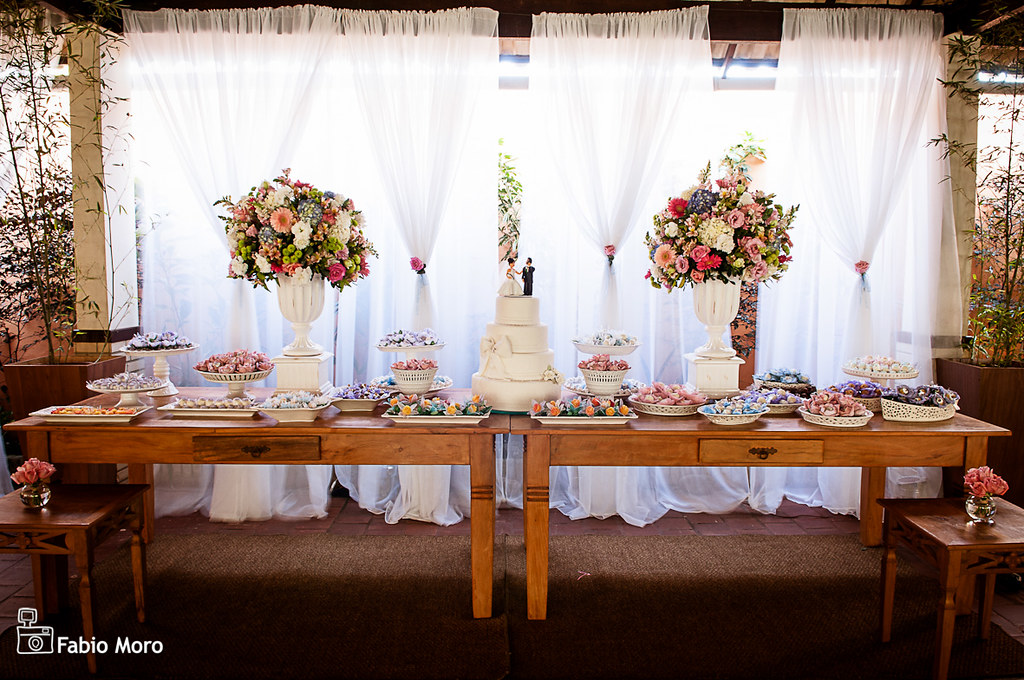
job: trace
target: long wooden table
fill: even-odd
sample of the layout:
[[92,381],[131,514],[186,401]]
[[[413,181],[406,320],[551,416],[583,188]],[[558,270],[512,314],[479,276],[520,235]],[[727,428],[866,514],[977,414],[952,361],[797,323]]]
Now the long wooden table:
[[525,416],[511,417],[511,434],[525,435],[524,468],[524,528],[527,558],[528,619],[546,619],[548,579],[549,466],[767,466],[862,467],[860,532],[863,545],[880,545],[882,537],[882,510],[876,501],[884,495],[887,466],[941,466],[967,469],[985,464],[989,436],[1008,436],[1010,431],[958,414],[951,420],[935,423],[897,423],[875,418],[862,428],[840,429],[808,424],[797,415],[763,417],[752,424],[740,426],[716,426],[700,416],[680,418],[641,416],[623,425],[600,427],[543,425]]
[[[129,482],[152,484],[154,464],[215,464],[470,465],[471,484],[471,533],[472,605],[474,618],[491,616],[493,580],[494,506],[495,473],[493,436],[509,431],[509,415],[494,414],[477,425],[399,425],[380,417],[382,407],[371,413],[340,412],[331,406],[313,423],[280,423],[261,414],[245,420],[181,418],[152,409],[127,424],[47,424],[40,418],[30,417],[5,426],[12,431],[26,433],[27,455],[58,464],[65,482],[84,482],[84,467],[76,464],[105,463],[128,464]],[[214,388],[180,388],[180,397],[211,396],[221,392]],[[117,395],[104,395],[81,402],[92,405],[114,405]],[[146,500],[146,527],[153,527],[153,500],[151,492]],[[452,390],[440,396],[466,398],[468,390]],[[254,396],[263,397],[272,391],[253,389]],[[152,398],[154,405],[170,402],[170,398]]]

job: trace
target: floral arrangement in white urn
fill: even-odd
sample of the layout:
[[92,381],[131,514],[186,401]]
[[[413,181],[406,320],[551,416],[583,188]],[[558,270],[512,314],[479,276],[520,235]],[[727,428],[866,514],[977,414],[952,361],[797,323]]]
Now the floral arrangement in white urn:
[[799,206],[786,209],[774,202],[775,195],[749,188],[749,178],[739,171],[731,169],[726,177],[712,181],[710,162],[699,176],[698,183],[668,201],[667,207],[653,216],[654,230],[644,236],[652,264],[645,276],[653,287],[671,290],[712,280],[754,282],[778,279],[788,268],[792,243],[788,232]]
[[276,281],[281,277],[291,278],[296,283],[306,283],[318,274],[332,286],[340,290],[369,275],[368,257],[377,255],[372,243],[363,234],[364,218],[351,199],[290,178],[290,170],[286,169],[273,182],[264,181],[235,203],[227,196],[214,204],[224,206],[230,213],[223,217],[231,256],[228,277],[248,280],[266,289],[268,281]]

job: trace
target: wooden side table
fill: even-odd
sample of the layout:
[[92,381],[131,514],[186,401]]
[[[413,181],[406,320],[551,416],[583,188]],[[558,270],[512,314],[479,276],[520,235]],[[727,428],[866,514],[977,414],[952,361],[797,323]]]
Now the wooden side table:
[[[108,485],[74,484],[57,484],[52,487],[52,500],[42,509],[28,509],[22,504],[17,491],[0,498],[0,553],[19,553],[31,555],[37,608],[41,616],[55,612],[67,603],[67,555],[73,556],[81,578],[79,586],[84,639],[93,638],[92,593],[92,571],[95,547],[124,527],[131,530],[131,557],[137,618],[144,623],[145,550],[142,535],[144,528],[143,496],[151,487],[143,484]],[[96,655],[91,652],[86,656],[90,672],[96,673]]]
[[979,610],[978,633],[981,638],[988,639],[996,574],[1024,571],[1024,509],[998,498],[994,525],[971,524],[965,510],[963,499],[947,498],[943,499],[884,499],[877,501],[884,507],[882,578],[881,640],[887,643],[891,637],[896,571],[896,546],[903,543],[917,555],[938,568],[942,595],[939,603],[933,676],[937,680],[945,680],[948,674],[958,597],[973,596],[971,591],[960,588],[962,580],[977,576],[983,577]]

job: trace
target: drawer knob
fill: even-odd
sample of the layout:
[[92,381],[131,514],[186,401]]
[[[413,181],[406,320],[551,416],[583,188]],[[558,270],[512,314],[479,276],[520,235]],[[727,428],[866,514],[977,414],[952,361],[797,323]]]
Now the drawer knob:
[[747,451],[752,455],[762,460],[766,460],[770,456],[778,452],[775,447],[752,447]]
[[260,445],[256,446],[252,445],[242,446],[242,451],[254,458],[258,458],[269,451],[270,447],[266,445]]

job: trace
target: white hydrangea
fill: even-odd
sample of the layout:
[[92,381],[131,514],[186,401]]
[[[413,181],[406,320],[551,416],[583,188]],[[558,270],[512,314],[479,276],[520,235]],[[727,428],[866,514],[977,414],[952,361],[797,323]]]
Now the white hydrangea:
[[261,254],[257,253],[255,256],[255,263],[260,272],[265,273],[271,273],[271,266],[268,260]]
[[312,229],[308,222],[304,220],[300,220],[293,225],[292,230],[292,234],[294,238],[294,244],[296,248],[301,249],[308,247],[312,233]]
[[683,199],[689,201],[695,191],[701,187],[698,185],[693,185],[684,191],[679,197]]
[[713,248],[722,252],[729,253],[734,249],[735,243],[731,233],[727,233],[725,234],[721,234],[716,238],[715,242],[712,246]]
[[[729,237],[729,241],[732,242],[732,228],[721,218],[716,217],[705,221],[697,228],[697,233],[700,243],[710,247],[725,251],[727,249],[720,248],[716,245],[719,241],[719,238],[724,235]],[[732,249],[731,245],[728,250]]]
[[291,275],[296,284],[302,284],[310,282],[312,277],[312,269],[304,267],[300,267]]
[[244,276],[248,269],[247,265],[240,256],[237,256],[231,260],[231,269],[232,273],[237,276]]
[[351,213],[343,212],[339,214],[338,219],[331,231],[331,236],[343,244],[348,242],[351,237]]

